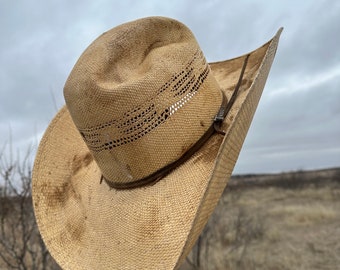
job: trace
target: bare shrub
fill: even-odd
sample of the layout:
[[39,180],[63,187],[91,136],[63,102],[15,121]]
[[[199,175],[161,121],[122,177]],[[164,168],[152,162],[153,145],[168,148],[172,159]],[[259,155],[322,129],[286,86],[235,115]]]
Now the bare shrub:
[[60,269],[49,254],[40,236],[35,220],[33,210],[31,192],[31,167],[29,158],[30,150],[20,162],[20,158],[13,162],[11,154],[7,160],[4,154],[5,147],[0,154],[0,268],[13,269]]
[[[193,249],[187,258],[186,262],[181,266],[180,270],[221,269],[254,269],[256,263],[250,250],[256,243],[260,242],[265,235],[266,231],[266,219],[261,215],[254,215],[248,212],[246,207],[239,205],[240,194],[236,192],[233,194],[228,194],[228,201],[226,197],[222,198],[195,245]],[[235,205],[233,209],[227,206],[230,204]],[[229,208],[230,212],[226,213],[225,208]]]

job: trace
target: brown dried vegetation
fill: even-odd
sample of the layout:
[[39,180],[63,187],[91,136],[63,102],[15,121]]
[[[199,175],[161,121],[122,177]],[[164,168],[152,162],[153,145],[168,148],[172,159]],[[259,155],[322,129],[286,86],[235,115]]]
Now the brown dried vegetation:
[[340,261],[340,168],[314,171],[301,171],[278,174],[233,176],[220,201],[196,245],[180,270],[203,269],[259,269],[263,270],[314,269],[339,269]]

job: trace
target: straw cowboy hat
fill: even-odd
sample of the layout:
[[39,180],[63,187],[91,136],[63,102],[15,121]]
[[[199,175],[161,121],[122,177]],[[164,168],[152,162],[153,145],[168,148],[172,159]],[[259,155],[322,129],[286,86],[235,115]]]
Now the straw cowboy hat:
[[281,30],[267,43],[253,52],[230,60],[208,64],[191,31],[183,24],[172,19],[160,17],[149,17],[118,26],[100,36],[84,52],[75,65],[64,87],[66,105],[57,114],[47,129],[41,141],[34,164],[32,193],[35,213],[41,235],[50,253],[63,269],[177,269],[193,246],[219,199],[231,174],[261,95],[276,51]]

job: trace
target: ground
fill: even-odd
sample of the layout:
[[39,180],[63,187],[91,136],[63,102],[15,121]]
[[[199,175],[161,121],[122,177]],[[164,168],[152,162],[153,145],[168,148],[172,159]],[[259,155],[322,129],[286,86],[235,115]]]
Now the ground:
[[258,175],[236,176],[232,178],[206,228],[181,270],[198,269],[245,269],[278,270],[288,269],[315,270],[326,269],[333,270],[340,269],[340,170],[334,169],[316,171],[287,173],[272,175]]

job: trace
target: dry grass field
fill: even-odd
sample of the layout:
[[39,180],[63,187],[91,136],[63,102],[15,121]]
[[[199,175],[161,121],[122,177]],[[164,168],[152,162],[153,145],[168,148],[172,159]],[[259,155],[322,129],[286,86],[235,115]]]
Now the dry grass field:
[[[250,270],[254,269],[271,270],[297,269],[302,270],[340,269],[340,168],[325,170],[287,173],[271,175],[253,175],[233,176],[218,205],[192,252],[179,270],[205,269],[209,270],[220,269]],[[26,249],[20,267],[20,262],[11,259],[11,252],[5,250],[6,246],[0,244],[0,269],[15,269],[7,265],[4,258],[11,262],[13,266],[19,265],[18,269],[58,269],[40,241],[30,206],[24,208],[26,217],[30,217],[30,221],[19,215],[21,207],[18,198],[15,206],[7,200],[6,204],[12,206],[10,210],[4,206],[6,201],[1,197],[0,214],[2,225],[7,235],[0,235],[0,243],[7,243],[7,247],[15,249],[17,254],[24,254],[21,249]],[[30,235],[25,245],[22,244],[25,239],[24,234],[19,231],[24,228]],[[25,205],[30,204],[30,196],[23,201]],[[14,230],[13,224],[19,224]],[[13,225],[5,224],[6,220]],[[16,234],[16,239],[10,236]],[[23,225],[24,220],[29,223]]]
[[288,173],[275,175],[253,175],[236,177],[232,178],[207,226],[185,264],[181,268],[181,270],[198,269],[235,269],[287,270],[296,269],[303,270],[340,269],[340,169],[330,169],[317,171]]

